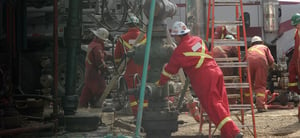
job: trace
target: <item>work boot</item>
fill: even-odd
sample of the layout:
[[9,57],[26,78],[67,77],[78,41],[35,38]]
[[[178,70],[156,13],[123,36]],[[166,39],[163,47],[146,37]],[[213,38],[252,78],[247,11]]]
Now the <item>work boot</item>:
[[257,110],[258,113],[267,112],[268,108],[267,110],[267,105],[264,105],[264,107],[258,107]]
[[201,117],[200,114],[199,109],[197,105],[199,103],[195,102],[190,102],[192,103],[187,103],[187,108],[188,108],[190,113],[195,120],[195,121],[200,122]]
[[267,112],[267,109],[261,108],[257,109],[257,111],[258,113]]
[[240,132],[233,138],[243,138],[243,134],[244,133]]

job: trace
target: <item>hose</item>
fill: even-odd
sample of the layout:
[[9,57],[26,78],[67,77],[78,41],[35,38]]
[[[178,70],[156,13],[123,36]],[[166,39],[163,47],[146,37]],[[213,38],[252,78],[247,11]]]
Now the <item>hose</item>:
[[179,109],[182,104],[183,100],[185,96],[185,94],[189,85],[189,81],[188,77],[185,81],[185,83],[184,87],[181,91],[181,93],[177,106],[176,110],[177,109]]
[[122,3],[122,5],[124,5],[123,9],[123,13],[122,18],[119,25],[117,27],[113,28],[107,23],[106,22],[107,19],[104,18],[104,13],[105,13],[104,9],[107,9],[107,13],[108,13],[110,17],[112,17],[109,11],[109,7],[107,7],[108,3],[107,0],[103,0],[102,2],[101,13],[102,16],[101,17],[103,24],[101,24],[110,31],[116,31],[120,30],[120,29],[124,24],[127,18],[128,11],[126,10],[128,10],[127,3],[126,4],[123,0]]
[[149,60],[150,50],[152,35],[153,24],[154,18],[155,6],[156,0],[151,0],[150,10],[149,21],[147,32],[147,35],[148,37],[146,42],[145,55],[143,69],[142,80],[140,94],[139,101],[140,101],[138,105],[138,111],[136,124],[136,128],[135,137],[139,137],[140,133],[141,124],[142,118],[143,107],[144,101],[144,96],[146,83],[147,73],[148,66]]

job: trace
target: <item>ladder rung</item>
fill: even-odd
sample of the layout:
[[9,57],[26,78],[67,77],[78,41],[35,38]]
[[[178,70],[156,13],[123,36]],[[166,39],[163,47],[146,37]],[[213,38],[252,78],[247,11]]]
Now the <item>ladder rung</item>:
[[257,3],[257,1],[252,1],[254,0],[250,1],[247,1],[243,0],[245,1],[235,0],[216,0],[214,1],[215,5],[217,4],[221,5],[220,4],[228,5],[226,4],[234,4],[235,7],[235,4],[241,5],[241,2],[244,6],[246,4],[250,4]]
[[239,7],[240,3],[238,2],[219,2],[214,4],[216,5],[214,6],[234,6],[238,5]]
[[240,3],[240,0],[214,0],[215,3]]
[[214,3],[216,6],[237,6],[235,5],[241,6],[241,4],[248,4],[246,3],[250,4],[253,4],[253,2],[245,2],[238,0],[215,0]]
[[230,62],[239,61],[238,57],[229,57],[225,58],[214,58],[216,62],[224,62],[225,61]]
[[220,63],[221,62],[217,63],[220,68],[235,67],[248,67],[248,63],[246,62],[224,62]]
[[251,104],[230,104],[229,107],[230,110],[234,110],[247,109],[251,109]]
[[245,46],[245,42],[244,41],[230,40],[216,39],[214,39],[214,46]]
[[224,76],[224,80],[235,80],[240,79],[240,76]]
[[242,21],[214,21],[214,24],[218,26],[221,25],[237,25],[242,26]]
[[249,83],[225,83],[225,87],[228,88],[249,88]]
[[240,94],[227,94],[228,99],[239,98],[240,98]]

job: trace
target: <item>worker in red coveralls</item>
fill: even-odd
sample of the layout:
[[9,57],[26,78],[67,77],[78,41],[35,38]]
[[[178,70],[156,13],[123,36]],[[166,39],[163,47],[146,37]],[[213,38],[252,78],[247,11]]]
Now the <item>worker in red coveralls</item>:
[[226,35],[233,35],[235,38],[236,32],[236,26],[226,25],[226,26],[224,25],[222,26],[218,26],[215,28],[214,35],[214,39],[225,39]]
[[221,130],[221,136],[225,138],[238,138],[243,136],[238,127],[230,117],[229,107],[225,85],[224,86],[223,74],[221,70],[213,58],[209,54],[209,52],[204,42],[201,38],[195,36],[191,36],[189,33],[190,31],[184,23],[178,21],[174,23],[172,28],[171,33],[178,45],[174,51],[168,63],[164,67],[159,81],[155,82],[159,86],[166,84],[169,79],[178,72],[179,69],[182,68],[189,78],[191,83],[192,88],[197,96],[202,106],[212,122],[216,125],[219,130]]
[[[141,34],[141,33],[137,25],[139,23],[139,19],[135,16],[134,17],[133,15],[129,17],[127,22],[125,23],[129,26],[128,32],[122,35],[121,36],[116,44],[115,53],[114,58],[115,56],[115,62],[118,64],[124,56],[126,52],[132,49],[134,44],[145,43],[146,39],[145,35]],[[133,59],[129,59],[126,70],[124,76],[125,79],[127,83],[128,89],[137,87],[133,84],[139,80],[134,80],[134,77],[136,73],[141,77],[142,75],[143,68],[142,66],[135,63]],[[138,102],[135,96],[133,95],[129,95],[129,100],[133,115],[136,117],[138,110]],[[140,34],[143,35],[141,42],[136,42],[136,40]],[[145,100],[144,103],[144,107],[147,107],[147,100]]]
[[[291,19],[291,25],[295,26],[296,30],[296,32],[294,38],[295,42],[294,51],[291,59],[289,63],[288,69],[289,75],[289,81],[288,86],[290,91],[295,92],[299,94],[300,94],[300,92],[298,88],[299,87],[298,84],[300,76],[300,58],[299,54],[300,38],[300,13],[297,13],[293,15]],[[298,81],[297,79],[298,76]]]
[[88,46],[88,48],[85,61],[85,80],[83,89],[80,98],[79,103],[79,107],[88,107],[88,105],[93,106],[97,103],[106,87],[105,78],[104,80],[104,75],[103,75],[106,69],[105,58],[106,55],[104,51],[104,41],[108,40],[109,32],[104,28],[100,28],[96,30],[91,30],[95,36],[91,43]]
[[[267,83],[267,79],[269,68],[273,68],[274,66],[274,59],[270,51],[270,50],[267,46],[263,44],[263,40],[258,36],[253,36],[251,40],[251,46],[248,50],[245,60],[248,62],[250,73],[251,78],[252,88],[256,95],[256,107],[258,111],[259,112],[263,112],[267,111],[267,107],[265,101],[265,95]],[[245,102],[247,102],[247,99],[250,99],[250,93],[248,89],[245,93]]]
[[[217,46],[213,48],[212,52],[212,56],[215,58],[223,58],[238,57],[238,50],[236,46]],[[233,68],[221,68],[223,72],[224,76],[231,76],[235,74],[233,73],[235,73]],[[233,40],[235,39],[233,35],[228,35],[230,34],[226,35],[224,39]]]

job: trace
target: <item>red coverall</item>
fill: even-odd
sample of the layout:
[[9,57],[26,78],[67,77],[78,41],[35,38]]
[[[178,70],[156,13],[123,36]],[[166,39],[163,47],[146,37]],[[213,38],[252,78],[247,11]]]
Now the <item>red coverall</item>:
[[288,82],[289,90],[290,90],[299,94],[300,94],[300,92],[298,88],[298,82],[296,78],[298,75],[298,81],[300,77],[300,58],[299,54],[300,36],[300,31],[298,30],[297,30],[294,37],[295,41],[294,51],[292,57],[292,58],[289,64],[288,70],[289,74],[289,84]]
[[101,70],[105,68],[105,62],[104,60],[105,56],[104,47],[104,43],[102,40],[94,38],[92,42],[88,45],[88,49],[85,61],[85,83],[80,97],[79,106],[83,107],[87,107],[88,103],[93,104],[98,101],[106,87],[105,78],[104,80],[103,70]]
[[[234,57],[238,57],[238,51],[237,47],[233,46],[217,46],[213,48],[212,53],[213,57],[216,58],[223,58]],[[221,68],[221,69],[223,72],[224,76],[229,76],[234,75],[235,72],[234,71],[232,68]]]
[[[248,63],[250,71],[251,81],[253,90],[256,94],[256,105],[257,109],[265,109],[265,94],[267,83],[268,70],[270,66],[272,66],[274,62],[274,59],[268,47],[262,44],[258,44],[249,48],[248,51],[247,55],[244,59],[248,61]],[[246,103],[249,98],[250,101],[250,93],[248,89],[245,94],[245,101]]]
[[[138,28],[134,27],[135,28],[129,28],[128,32],[122,35],[120,39],[118,41],[116,45],[115,53],[114,57],[116,62],[120,62],[125,53],[124,48],[125,46],[126,50],[129,50],[133,48],[132,45],[135,41],[138,36],[139,36],[140,32]],[[129,59],[124,77],[127,83],[129,90],[130,88],[134,88],[137,86],[133,86],[134,84],[134,74],[138,73],[141,78],[142,75],[143,67],[140,65],[134,63],[133,59]],[[135,117],[137,115],[138,107],[138,103],[134,95],[130,95],[129,97],[131,109]],[[144,103],[144,107],[147,107],[147,100],[145,100]],[[146,38],[144,35],[144,40],[146,40]],[[139,80],[135,80],[136,83]]]
[[201,38],[193,36],[187,34],[186,36],[182,37],[181,41],[173,53],[168,64],[164,67],[159,81],[159,85],[163,85],[169,80],[171,76],[176,74],[181,67],[190,79],[191,85],[197,96],[202,106],[209,116],[210,120],[221,130],[221,137],[232,138],[237,135],[240,131],[236,124],[231,120],[226,90],[224,83],[222,71],[216,63],[214,59],[208,54],[208,50]]
[[218,26],[215,28],[214,35],[214,39],[224,39],[225,37],[228,33],[225,26]]

